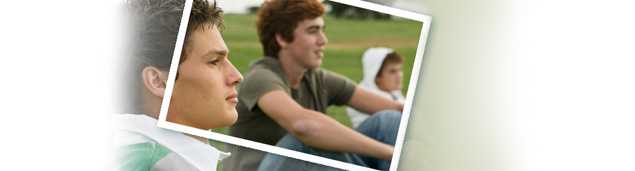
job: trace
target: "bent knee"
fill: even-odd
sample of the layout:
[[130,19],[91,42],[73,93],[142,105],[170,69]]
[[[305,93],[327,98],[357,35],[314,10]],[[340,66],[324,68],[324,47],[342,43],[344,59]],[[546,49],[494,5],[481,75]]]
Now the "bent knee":
[[374,122],[379,122],[380,125],[385,126],[389,125],[396,124],[398,125],[401,119],[401,113],[395,110],[384,110],[376,113],[368,119],[377,120]]
[[381,118],[392,119],[397,119],[401,118],[402,113],[398,111],[394,110],[382,110],[384,111],[380,111],[374,114],[373,116],[376,116]]

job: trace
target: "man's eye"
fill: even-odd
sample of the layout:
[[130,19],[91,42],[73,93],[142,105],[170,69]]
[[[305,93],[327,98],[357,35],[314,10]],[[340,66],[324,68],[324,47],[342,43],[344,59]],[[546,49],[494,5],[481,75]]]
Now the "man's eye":
[[309,32],[307,33],[314,34],[319,32],[319,30],[317,29],[311,29],[307,31]]
[[209,61],[208,63],[213,65],[217,65],[220,61],[221,60],[211,60],[213,61]]

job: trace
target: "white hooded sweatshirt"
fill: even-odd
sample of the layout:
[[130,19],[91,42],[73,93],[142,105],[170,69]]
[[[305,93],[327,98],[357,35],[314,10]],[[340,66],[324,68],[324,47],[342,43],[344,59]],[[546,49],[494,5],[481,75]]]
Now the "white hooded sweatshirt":
[[[374,48],[370,48],[366,50],[362,57],[363,71],[363,78],[359,85],[367,90],[383,97],[402,102],[404,101],[404,97],[400,90],[389,92],[384,91],[378,88],[375,82],[375,79],[379,71],[384,60],[388,54],[393,52],[393,50],[389,48],[379,47]],[[347,107],[347,112],[349,116],[354,127],[358,127],[365,119],[369,117],[369,114],[363,113],[354,109],[350,107]]]

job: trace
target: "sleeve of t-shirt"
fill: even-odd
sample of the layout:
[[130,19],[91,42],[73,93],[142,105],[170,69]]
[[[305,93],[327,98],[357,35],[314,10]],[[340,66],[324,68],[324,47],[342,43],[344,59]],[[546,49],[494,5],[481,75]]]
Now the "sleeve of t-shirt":
[[339,74],[326,70],[321,70],[319,71],[322,76],[323,82],[328,93],[329,97],[329,104],[339,105],[343,105],[348,104],[353,95],[356,85],[353,81]]
[[265,94],[272,91],[279,90],[287,91],[284,87],[284,83],[281,78],[271,71],[262,69],[252,70],[245,78],[240,84],[240,87],[238,91],[238,97],[241,102],[252,112],[256,106],[259,99]]

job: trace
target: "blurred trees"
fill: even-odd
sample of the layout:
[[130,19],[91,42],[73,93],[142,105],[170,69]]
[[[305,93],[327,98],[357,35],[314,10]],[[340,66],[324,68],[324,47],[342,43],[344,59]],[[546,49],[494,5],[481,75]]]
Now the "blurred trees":
[[[330,1],[326,1],[325,4],[329,5],[331,9],[330,14],[337,18],[363,19],[381,19],[386,20],[391,18],[390,15],[365,9],[339,3]],[[364,0],[371,2],[384,5],[391,5],[395,0]]]

